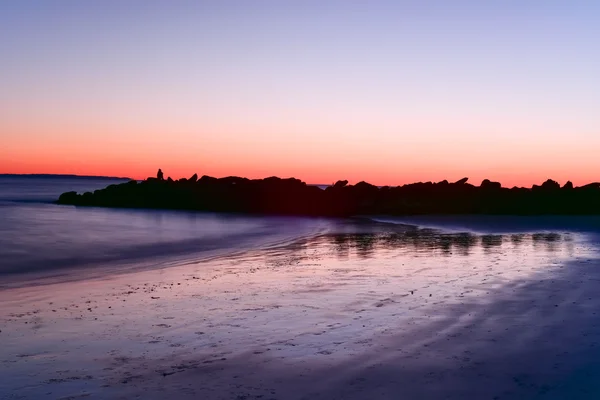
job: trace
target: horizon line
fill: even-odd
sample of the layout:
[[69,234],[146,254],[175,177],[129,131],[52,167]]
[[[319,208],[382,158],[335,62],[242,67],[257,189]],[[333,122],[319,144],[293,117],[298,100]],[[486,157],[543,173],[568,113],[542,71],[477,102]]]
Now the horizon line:
[[[0,173],[0,177],[39,177],[72,178],[89,178],[100,179],[129,180],[142,181],[156,177],[150,176],[142,179],[138,179],[127,177],[122,177],[102,175],[90,175],[68,174],[36,173],[28,173],[24,174],[14,173]],[[418,181],[396,185],[373,185],[364,180],[354,183],[354,185],[363,182],[380,188],[385,187],[399,187],[418,183],[425,184],[429,183],[436,184],[446,182],[450,184],[461,182],[468,183],[469,179],[466,177],[454,182],[445,179],[441,181]],[[308,183],[300,179],[293,177],[283,178],[279,176],[275,175],[266,176],[262,178],[247,178],[235,175],[228,175],[220,177],[213,177],[218,179],[229,178],[238,178],[254,180],[259,180],[268,178],[291,179],[297,179],[311,186],[332,186],[337,182],[345,180],[338,180],[330,184],[318,183]],[[539,186],[545,182],[550,181],[559,182],[550,178],[548,178],[539,184],[532,183],[530,187]],[[600,184],[600,181],[592,181],[577,187],[582,187],[596,184]],[[519,186],[515,185],[511,187],[500,185],[504,188],[528,188],[525,186]],[[483,179],[480,185],[487,181],[501,183],[490,179]],[[567,180],[562,186],[573,181]],[[172,179],[176,181],[187,178]],[[211,175],[202,175],[206,177]]]

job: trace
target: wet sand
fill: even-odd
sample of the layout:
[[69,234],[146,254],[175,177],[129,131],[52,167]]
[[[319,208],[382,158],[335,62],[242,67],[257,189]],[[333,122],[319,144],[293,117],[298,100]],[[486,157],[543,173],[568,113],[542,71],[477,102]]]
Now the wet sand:
[[328,235],[303,240],[282,248],[248,252],[238,256],[158,270],[115,275],[100,279],[0,289],[0,398],[100,398],[303,399],[600,399],[600,263],[593,244],[577,234],[448,235],[426,230],[415,231]]

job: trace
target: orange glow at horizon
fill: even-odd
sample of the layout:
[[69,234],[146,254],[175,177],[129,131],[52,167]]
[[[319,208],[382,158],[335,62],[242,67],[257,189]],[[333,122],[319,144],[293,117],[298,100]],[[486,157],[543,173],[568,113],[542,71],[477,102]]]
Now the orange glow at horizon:
[[[540,184],[547,179],[553,179],[563,184],[570,179],[576,186],[598,181],[597,169],[575,159],[558,162],[550,168],[546,165],[530,165],[527,169],[520,163],[494,161],[489,163],[483,163],[479,160],[458,160],[454,162],[427,157],[419,162],[418,157],[405,159],[382,152],[379,157],[360,158],[358,154],[350,154],[330,159],[317,151],[312,157],[310,151],[287,154],[283,157],[265,154],[241,156],[235,152],[214,154],[199,151],[196,158],[192,149],[179,149],[163,154],[159,151],[148,149],[130,152],[126,148],[90,149],[75,146],[51,151],[45,146],[35,148],[13,149],[6,154],[0,149],[0,173],[19,174],[66,174],[127,177],[134,179],[143,179],[155,175],[158,167],[175,180],[195,174],[219,177],[230,176],[239,176],[256,179],[275,175],[283,178],[294,177],[312,184],[331,184],[338,180],[346,179],[353,183],[364,181],[377,185],[388,185],[393,186],[416,182],[439,181],[446,179],[451,182],[469,176],[469,183],[477,185],[484,179],[499,181],[506,187],[519,186],[529,187],[533,184]],[[575,170],[580,171],[577,175],[570,172]]]
[[282,121],[258,124],[241,121],[233,124],[221,121],[189,123],[177,126],[158,121],[152,128],[145,123],[128,123],[115,118],[108,122],[47,119],[33,122],[22,119],[15,123],[0,122],[0,130],[14,132],[15,139],[0,148],[0,173],[45,173],[114,176],[142,179],[155,175],[158,167],[174,179],[198,175],[262,178],[270,176],[294,177],[313,184],[329,184],[345,179],[353,183],[364,181],[377,185],[399,185],[422,181],[455,181],[467,176],[471,184],[477,185],[484,179],[499,181],[506,187],[539,185],[548,178],[563,184],[569,179],[576,185],[582,185],[599,180],[600,164],[596,158],[594,146],[565,140],[567,128],[541,126],[551,133],[538,143],[539,135],[533,135],[530,139],[504,138],[499,135],[503,131],[514,131],[514,125],[497,123],[484,135],[474,134],[486,124],[476,120],[455,121],[449,129],[441,123],[418,119],[378,124],[369,128],[367,121],[355,120],[352,129],[338,121],[298,124]]
[[19,1],[0,12],[0,45],[3,63],[0,73],[0,173],[52,173],[130,177],[140,179],[155,175],[158,168],[173,179],[198,175],[260,177],[295,177],[312,184],[329,184],[342,179],[382,185],[398,185],[422,181],[455,181],[464,177],[477,186],[484,178],[500,182],[506,187],[539,185],[547,179],[582,185],[600,180],[600,120],[598,116],[600,54],[597,50],[599,5],[572,7],[562,2],[525,6],[500,2],[442,2],[433,8],[421,2],[383,2],[377,5],[366,2],[273,2],[260,6],[239,2],[197,2],[176,6],[158,2],[140,12],[139,7],[110,1],[99,6],[85,2],[61,2],[50,7],[34,7]]

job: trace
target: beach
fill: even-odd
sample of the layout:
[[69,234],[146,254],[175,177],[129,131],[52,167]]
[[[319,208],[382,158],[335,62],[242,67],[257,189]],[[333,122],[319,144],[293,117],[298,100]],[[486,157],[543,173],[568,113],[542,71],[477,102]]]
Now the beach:
[[393,224],[361,225],[357,228],[321,233],[288,243],[172,266],[64,281],[57,278],[19,285],[17,281],[0,291],[2,398],[166,398],[241,399],[460,399],[467,398],[514,399],[595,398],[600,392],[600,371],[596,361],[600,353],[600,329],[598,288],[600,276],[596,242],[591,236],[575,232],[457,233]]
[[0,1],[0,400],[600,400],[600,1],[196,1]]

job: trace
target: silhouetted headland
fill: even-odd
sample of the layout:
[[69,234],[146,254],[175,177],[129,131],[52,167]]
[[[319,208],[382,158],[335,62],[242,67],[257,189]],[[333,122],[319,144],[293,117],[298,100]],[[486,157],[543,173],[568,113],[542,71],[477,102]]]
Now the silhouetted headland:
[[365,182],[349,185],[347,181],[339,181],[324,189],[307,184],[295,178],[283,179],[276,177],[261,179],[250,179],[238,177],[217,178],[206,176],[199,178],[195,173],[190,179],[164,179],[160,169],[156,177],[139,182],[134,180],[83,194],[72,192],[63,193],[58,200],[58,204],[85,206],[170,209],[263,214],[319,216],[388,215],[456,214],[545,215],[573,215],[600,214],[600,182],[576,187],[570,182],[561,187],[556,181],[548,180],[539,186],[535,185],[531,188],[504,188],[500,183],[485,179],[479,186],[469,185],[467,177],[451,184],[446,180],[436,183],[416,183],[393,187],[388,186],[378,187]]

